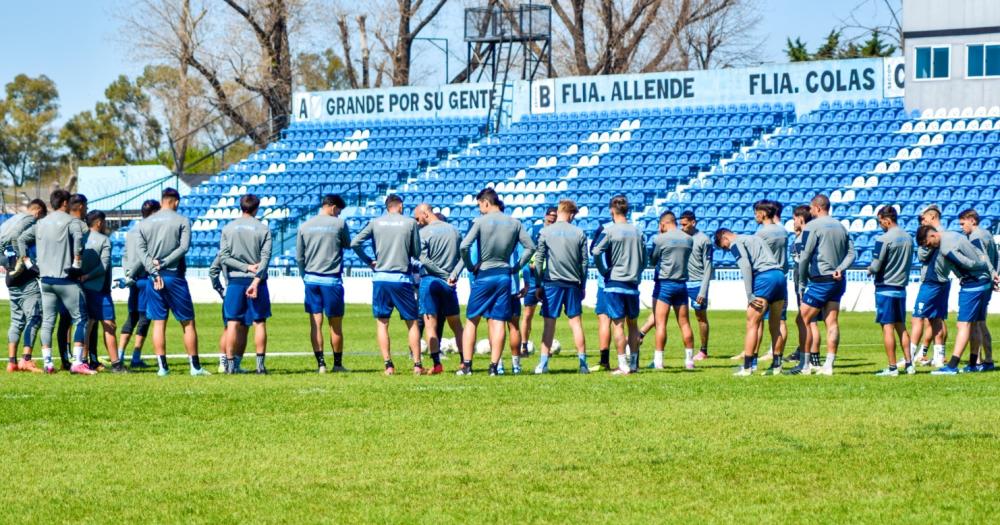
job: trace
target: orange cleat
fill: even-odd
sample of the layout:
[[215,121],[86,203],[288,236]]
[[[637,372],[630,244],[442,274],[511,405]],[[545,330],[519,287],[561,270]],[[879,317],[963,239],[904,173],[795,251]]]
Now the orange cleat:
[[19,364],[18,369],[21,371],[33,373],[42,373],[42,369],[38,368],[33,360],[22,360]]

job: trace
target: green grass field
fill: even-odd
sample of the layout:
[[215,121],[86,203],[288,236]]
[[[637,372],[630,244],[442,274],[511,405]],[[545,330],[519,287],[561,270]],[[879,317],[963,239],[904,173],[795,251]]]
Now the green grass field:
[[[681,371],[681,352],[672,331],[667,370],[617,378],[606,374],[576,375],[572,351],[555,358],[550,376],[486,377],[486,361],[478,358],[475,377],[412,377],[401,344],[395,352],[400,376],[383,377],[368,307],[350,307],[345,325],[348,374],[316,375],[312,358],[271,358],[269,376],[190,378],[180,360],[167,379],[148,372],[126,376],[0,375],[0,438],[8,451],[0,464],[0,522],[163,523],[546,522],[550,523],[765,522],[875,523],[994,522],[1000,478],[1000,374],[932,378],[924,368],[917,377],[877,378],[870,374],[886,364],[871,314],[845,315],[842,350],[835,377],[732,378],[732,360],[743,336],[740,312],[713,312],[713,357],[694,372]],[[278,305],[270,325],[272,351],[308,351],[308,329],[300,305]],[[201,351],[213,372],[220,326],[218,305],[200,305]],[[395,342],[403,342],[402,323],[394,322]],[[589,337],[596,329],[592,315],[586,318]],[[570,341],[563,322],[556,337]],[[454,356],[445,362],[450,372],[458,365]],[[169,352],[179,353],[177,332]]]

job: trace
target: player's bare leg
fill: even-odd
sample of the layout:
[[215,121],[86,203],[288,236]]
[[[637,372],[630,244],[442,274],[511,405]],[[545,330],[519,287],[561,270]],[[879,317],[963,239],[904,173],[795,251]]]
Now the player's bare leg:
[[381,355],[383,358],[386,375],[393,375],[395,371],[394,365],[391,359],[390,343],[391,343],[388,329],[390,318],[378,318],[376,321],[376,331],[377,341]]
[[685,368],[690,370],[694,369],[694,336],[689,317],[689,307],[687,301],[679,306],[675,307],[675,315],[680,332],[685,354]]
[[499,362],[502,357],[503,348],[506,337],[506,322],[502,320],[487,319],[488,335],[491,351],[491,373],[495,374]]
[[[663,363],[663,358],[667,341],[667,323],[669,319],[670,311],[670,307],[667,303],[660,301],[655,301],[653,314],[655,322],[655,340],[654,359],[649,368],[660,369],[664,368]],[[633,359],[637,361],[638,357],[633,357]]]
[[745,333],[743,350],[742,354],[743,358],[743,363],[740,369],[736,373],[737,376],[748,376],[752,374],[752,365],[758,342],[764,312],[768,306],[766,300],[757,297],[755,301],[747,306],[746,313]]

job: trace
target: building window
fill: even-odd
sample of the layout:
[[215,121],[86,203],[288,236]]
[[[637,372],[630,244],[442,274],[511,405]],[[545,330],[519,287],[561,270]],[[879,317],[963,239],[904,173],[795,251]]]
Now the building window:
[[950,75],[950,47],[946,46],[939,47],[915,47],[916,61],[916,80],[947,79]]
[[967,46],[967,77],[974,78],[995,77],[1000,76],[1000,44],[976,44]]

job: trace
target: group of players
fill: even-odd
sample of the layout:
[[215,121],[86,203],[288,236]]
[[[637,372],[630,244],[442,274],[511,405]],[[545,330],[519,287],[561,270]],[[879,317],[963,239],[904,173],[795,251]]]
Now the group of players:
[[[318,214],[298,227],[296,252],[318,372],[326,373],[324,325],[328,328],[336,372],[347,371],[343,364],[343,252],[351,248],[372,270],[372,310],[386,375],[396,373],[390,350],[389,321],[394,310],[406,325],[414,374],[442,374],[441,341],[445,325],[452,330],[462,360],[457,375],[470,375],[479,324],[485,318],[490,352],[489,375],[504,375],[502,355],[506,343],[512,353],[512,373],[519,374],[536,311],[544,320],[537,374],[547,373],[557,318],[567,316],[582,373],[589,373],[581,309],[591,260],[599,273],[596,309],[601,369],[621,376],[638,372],[640,347],[647,332],[655,329],[655,349],[649,368],[663,368],[669,316],[673,312],[681,334],[687,369],[708,356],[708,291],[713,274],[713,246],[732,253],[742,275],[747,297],[745,340],[736,376],[753,375],[759,359],[772,360],[764,375],[797,374],[832,375],[839,342],[839,303],[846,290],[845,272],[855,262],[855,250],[846,228],[830,215],[830,201],[821,194],[793,211],[795,238],[790,261],[781,203],[764,200],[753,205],[759,229],[755,235],[738,235],[722,227],[710,237],[699,230],[694,212],[661,214],[658,233],[648,245],[643,232],[629,221],[629,202],[623,195],[611,198],[608,219],[590,239],[573,222],[579,210],[569,199],[546,211],[544,225],[534,232],[504,213],[504,204],[491,187],[476,196],[480,214],[465,236],[427,204],[420,204],[406,217],[401,197],[388,195],[384,212],[352,237],[340,213],[347,207],[339,195],[324,195]],[[55,372],[52,345],[55,330],[63,369],[90,376],[103,367],[97,358],[98,338],[102,333],[113,372],[127,372],[121,350],[134,341],[131,367],[145,367],[141,349],[151,326],[159,376],[167,375],[166,324],[170,313],[181,324],[191,375],[210,375],[200,364],[193,305],[185,274],[192,226],[178,211],[180,194],[168,187],[158,201],[145,201],[138,225],[128,230],[122,261],[124,277],[112,283],[111,250],[104,213],[88,210],[86,197],[61,190],[52,193],[49,205],[37,199],[0,227],[0,243],[5,251],[11,312],[8,371]],[[943,230],[937,206],[924,208],[916,238],[922,279],[913,315],[912,340],[906,325],[906,292],[914,249],[912,237],[898,226],[896,209],[885,205],[876,214],[884,233],[878,238],[869,270],[875,281],[876,322],[881,325],[889,365],[877,375],[913,374],[917,363],[936,366],[935,375],[994,370],[986,316],[989,299],[1000,281],[996,246],[973,209],[959,215],[964,234]],[[223,334],[219,341],[221,373],[243,374],[241,363],[252,326],[257,373],[266,374],[267,320],[271,314],[267,280],[272,241],[268,226],[256,218],[261,199],[250,193],[240,197],[241,217],[226,225],[208,275],[223,300]],[[789,359],[799,363],[784,371],[789,270],[793,272],[799,347]],[[951,273],[960,279],[957,333],[951,358],[945,362],[946,320]],[[639,285],[647,265],[654,269],[653,312],[640,328]],[[129,288],[129,314],[118,338],[111,288]],[[471,281],[465,323],[461,319],[456,284],[464,270]],[[42,370],[33,363],[32,350],[37,332],[41,331]],[[701,344],[696,355],[689,310],[694,310]],[[772,350],[758,358],[766,320]],[[820,319],[826,328],[826,358],[820,364]],[[421,354],[422,336],[433,363],[425,368]],[[965,346],[972,346],[968,366],[958,369]],[[896,339],[904,357],[896,362]],[[618,361],[610,362],[612,344]]]

